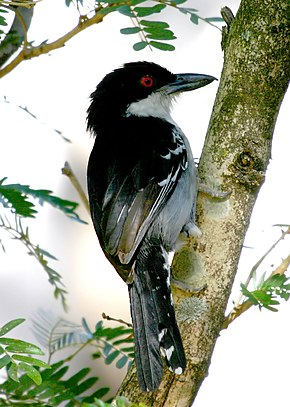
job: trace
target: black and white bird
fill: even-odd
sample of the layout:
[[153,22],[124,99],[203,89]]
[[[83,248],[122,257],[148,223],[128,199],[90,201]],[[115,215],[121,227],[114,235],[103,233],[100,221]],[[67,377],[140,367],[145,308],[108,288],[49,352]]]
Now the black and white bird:
[[135,357],[139,385],[143,391],[154,391],[159,387],[163,372],[163,356],[171,372],[182,374],[186,366],[186,359],[178,326],[176,321],[170,288],[170,267],[168,259],[169,252],[173,251],[180,233],[194,228],[194,212],[197,189],[197,173],[188,140],[169,114],[175,96],[182,92],[199,88],[212,82],[215,78],[207,75],[193,74],[174,74],[154,63],[144,62],[132,62],[106,75],[91,95],[91,103],[88,110],[87,123],[88,129],[96,136],[94,146],[89,159],[88,168],[88,191],[92,220],[101,246],[106,256],[126,283],[128,284],[134,333]]

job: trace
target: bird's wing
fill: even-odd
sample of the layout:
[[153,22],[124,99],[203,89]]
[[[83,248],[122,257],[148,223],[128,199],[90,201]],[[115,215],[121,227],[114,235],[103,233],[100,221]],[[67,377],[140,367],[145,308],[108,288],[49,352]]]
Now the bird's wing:
[[148,229],[168,199],[178,181],[181,174],[187,167],[187,158],[186,147],[178,129],[172,126],[167,137],[163,137],[151,150],[141,156],[137,162],[124,177],[120,184],[119,171],[111,167],[110,180],[102,200],[102,215],[101,226],[104,244],[108,253],[119,258],[122,264],[127,264],[132,258],[136,249],[142,240]]

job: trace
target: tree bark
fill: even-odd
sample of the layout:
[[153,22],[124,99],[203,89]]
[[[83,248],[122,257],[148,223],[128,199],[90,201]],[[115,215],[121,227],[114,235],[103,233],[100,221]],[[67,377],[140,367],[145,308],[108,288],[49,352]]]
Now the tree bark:
[[245,235],[248,228],[252,211],[260,188],[264,181],[267,167],[271,154],[272,137],[278,112],[289,82],[290,72],[289,0],[276,1],[264,0],[243,0],[237,14],[223,40],[224,56],[224,66],[199,166],[199,176],[202,182],[213,188],[231,192],[230,198],[220,201],[209,200],[205,195],[199,194],[197,206],[197,223],[202,231],[202,236],[196,241],[190,241],[174,258],[174,274],[193,287],[202,289],[195,293],[188,293],[174,289],[177,316],[184,343],[188,364],[184,375],[178,376],[166,371],[160,388],[155,393],[144,393],[139,390],[134,367],[130,370],[119,391],[119,395],[125,396],[132,402],[142,402],[149,406],[184,407],[190,406],[194,400],[201,384],[207,374],[213,350],[223,322],[226,307],[237,268]]
[[26,44],[27,42],[27,33],[31,24],[34,11],[34,7],[29,8],[23,7],[11,7],[11,10],[14,10],[14,14],[15,13],[13,22],[9,31],[5,36],[4,40],[0,44],[0,67],[2,67],[15,52],[20,48],[23,43]]

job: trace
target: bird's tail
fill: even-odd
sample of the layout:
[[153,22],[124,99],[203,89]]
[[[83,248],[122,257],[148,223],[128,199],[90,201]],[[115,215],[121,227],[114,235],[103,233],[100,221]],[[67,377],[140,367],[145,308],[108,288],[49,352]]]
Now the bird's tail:
[[175,316],[170,288],[170,270],[167,252],[159,245],[146,247],[146,253],[141,249],[134,265],[134,279],[133,284],[129,285],[129,290],[133,325],[135,341],[135,359],[139,384],[142,390],[147,391],[154,391],[159,387],[163,373],[163,364],[161,354],[165,359],[167,364],[172,372],[180,374],[185,370],[186,363],[185,355],[179,330]]

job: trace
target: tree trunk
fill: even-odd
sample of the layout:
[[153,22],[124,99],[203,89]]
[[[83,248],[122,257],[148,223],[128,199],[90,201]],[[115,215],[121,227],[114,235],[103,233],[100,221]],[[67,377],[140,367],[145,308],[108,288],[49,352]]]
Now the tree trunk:
[[271,153],[272,136],[279,108],[287,88],[290,74],[290,61],[289,0],[272,1],[268,0],[243,0],[237,14],[223,40],[224,54],[224,67],[199,166],[199,175],[202,182],[213,188],[232,192],[228,199],[216,202],[199,193],[197,208],[197,222],[203,234],[198,240],[189,242],[180,252],[176,253],[173,266],[175,275],[196,288],[203,288],[196,293],[187,293],[174,288],[177,318],[182,333],[188,364],[184,375],[178,376],[166,371],[160,389],[153,393],[143,393],[139,389],[134,368],[130,370],[119,391],[119,395],[125,396],[132,402],[142,402],[149,406],[183,407],[190,406],[194,400],[201,384],[207,374],[213,350],[224,319],[224,314],[237,268],[245,235],[248,228],[251,214],[260,188],[264,180]]

